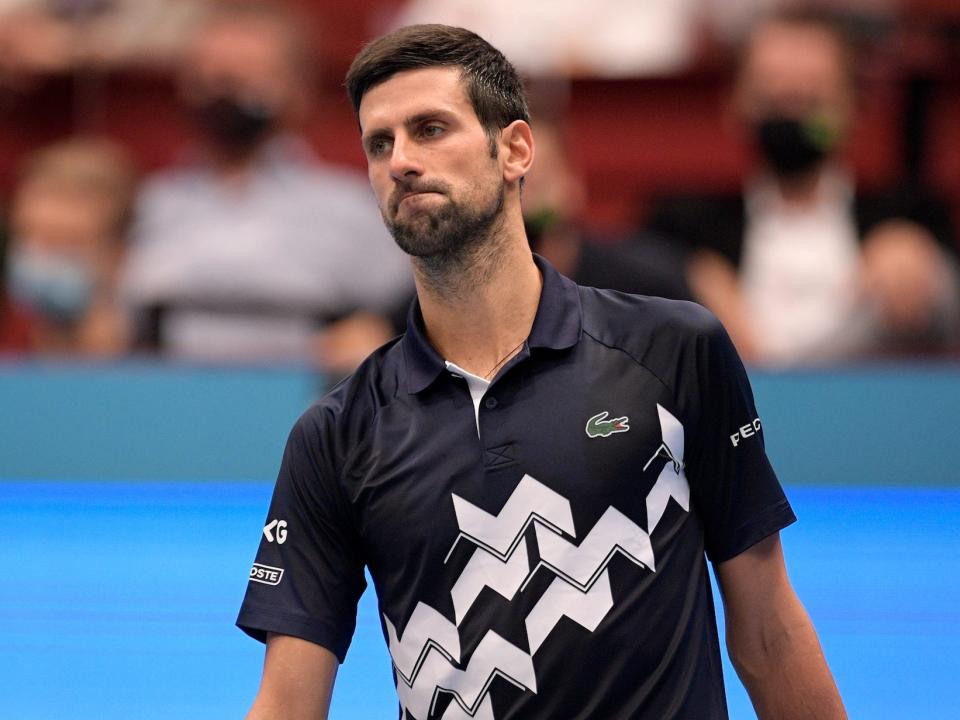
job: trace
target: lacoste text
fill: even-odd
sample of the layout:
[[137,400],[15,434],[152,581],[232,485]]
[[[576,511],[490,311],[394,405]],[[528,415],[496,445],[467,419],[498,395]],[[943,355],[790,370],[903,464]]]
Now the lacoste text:
[[263,565],[258,563],[254,563],[250,572],[250,581],[256,582],[273,586],[279,585],[283,575],[284,569]]

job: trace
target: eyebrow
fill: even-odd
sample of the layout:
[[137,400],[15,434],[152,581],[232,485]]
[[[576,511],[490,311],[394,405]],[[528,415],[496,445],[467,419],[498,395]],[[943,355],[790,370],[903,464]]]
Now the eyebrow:
[[[448,118],[453,114],[448,110],[438,108],[420,112],[405,118],[401,124],[405,127],[412,127],[432,119],[441,119]],[[377,128],[363,134],[361,139],[365,143],[370,140],[375,138],[390,137],[393,132],[387,128]]]

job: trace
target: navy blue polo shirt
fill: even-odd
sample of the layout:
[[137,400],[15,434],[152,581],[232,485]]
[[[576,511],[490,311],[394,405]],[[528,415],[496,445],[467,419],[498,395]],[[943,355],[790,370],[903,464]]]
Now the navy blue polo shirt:
[[487,388],[476,417],[467,384],[428,343],[416,305],[406,335],[381,349],[300,418],[289,438],[238,625],[259,640],[271,632],[301,637],[330,649],[342,662],[351,640],[366,565],[374,582],[403,717],[419,720],[484,719],[726,718],[727,714],[707,559],[722,563],[796,519],[764,453],[763,433],[743,366],[718,320],[698,305],[579,287],[536,257],[545,282],[529,340]]

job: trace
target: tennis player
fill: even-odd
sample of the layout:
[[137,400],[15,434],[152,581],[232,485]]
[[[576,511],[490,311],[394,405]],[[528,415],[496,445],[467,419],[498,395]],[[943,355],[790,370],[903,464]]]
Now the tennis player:
[[383,220],[410,257],[418,290],[406,334],[376,352],[299,420],[289,438],[238,625],[267,644],[263,680],[249,718],[326,718],[337,668],[348,652],[367,567],[374,581],[403,719],[422,720],[714,719],[728,716],[707,562],[712,562],[722,591],[730,654],[761,718],[832,719],[846,716],[811,622],[789,584],[777,532],[796,519],[765,455],[763,431],[744,370],[721,324],[700,306],[577,286],[530,252],[521,217],[522,180],[534,161],[534,137],[520,80],[508,61],[483,39],[463,29],[433,25],[405,27],[370,44],[356,58],[346,79]]

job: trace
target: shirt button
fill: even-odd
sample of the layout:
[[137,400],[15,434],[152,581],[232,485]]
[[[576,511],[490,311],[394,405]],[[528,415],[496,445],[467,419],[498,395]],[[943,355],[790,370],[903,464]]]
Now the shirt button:
[[490,396],[485,399],[484,403],[486,408],[491,409],[495,408],[498,403],[497,398]]

